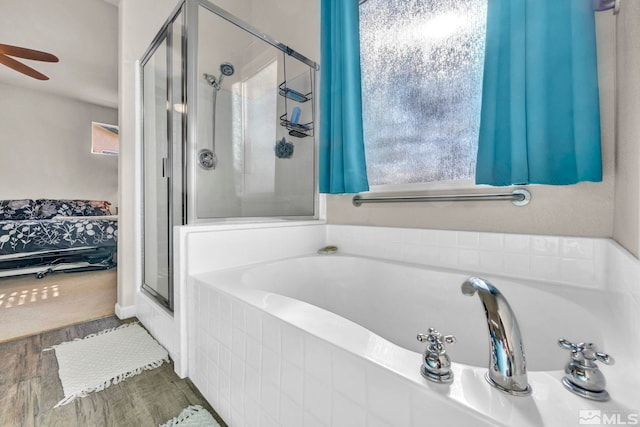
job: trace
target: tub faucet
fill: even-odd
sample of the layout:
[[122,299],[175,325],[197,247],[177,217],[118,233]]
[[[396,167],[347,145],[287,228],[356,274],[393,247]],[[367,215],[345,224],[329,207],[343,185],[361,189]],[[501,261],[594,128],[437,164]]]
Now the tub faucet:
[[491,385],[504,392],[514,395],[523,396],[531,393],[531,388],[528,383],[524,351],[521,336],[516,318],[507,301],[498,289],[485,280],[477,277],[471,277],[462,284],[461,289],[463,294],[471,296],[477,292],[484,308],[489,330],[490,348],[490,360],[488,372],[486,378]]

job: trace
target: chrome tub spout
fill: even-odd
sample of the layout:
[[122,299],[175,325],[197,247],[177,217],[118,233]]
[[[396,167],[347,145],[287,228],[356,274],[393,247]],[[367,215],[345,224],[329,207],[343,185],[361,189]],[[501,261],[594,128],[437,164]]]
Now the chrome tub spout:
[[493,386],[504,392],[514,395],[523,396],[531,393],[531,388],[528,382],[524,350],[520,330],[514,314],[507,301],[498,289],[485,280],[477,277],[471,277],[462,284],[461,289],[464,295],[472,296],[477,293],[483,305],[489,330],[490,350],[490,361],[486,379]]

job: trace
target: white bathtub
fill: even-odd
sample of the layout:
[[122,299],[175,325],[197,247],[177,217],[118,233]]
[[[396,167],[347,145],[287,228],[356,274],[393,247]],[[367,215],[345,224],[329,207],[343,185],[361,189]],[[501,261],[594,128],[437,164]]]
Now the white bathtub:
[[[582,410],[622,411],[623,416],[640,413],[640,393],[634,388],[638,381],[637,363],[625,353],[626,326],[609,307],[608,295],[601,291],[532,281],[516,281],[497,276],[481,275],[502,291],[514,311],[522,333],[533,394],[528,397],[511,397],[489,386],[484,379],[489,357],[488,330],[480,299],[462,295],[460,285],[472,273],[428,268],[370,258],[338,255],[321,255],[300,257],[196,275],[191,280],[195,310],[192,320],[195,332],[189,348],[195,364],[189,375],[226,420],[235,426],[252,425],[258,420],[264,425],[389,425],[393,426],[452,425],[578,425]],[[603,367],[612,400],[603,404],[584,399],[567,392],[560,382],[569,353],[557,346],[557,338],[595,343],[618,359],[617,365]],[[431,327],[456,336],[457,342],[449,347],[455,378],[451,386],[430,383],[418,374],[424,345],[417,342],[415,336]]]

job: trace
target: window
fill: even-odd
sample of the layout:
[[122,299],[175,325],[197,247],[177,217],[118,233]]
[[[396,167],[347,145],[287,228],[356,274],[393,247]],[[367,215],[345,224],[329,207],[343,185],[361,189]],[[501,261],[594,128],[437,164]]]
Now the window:
[[474,177],[480,114],[487,0],[368,0],[360,4],[360,24],[364,135],[369,181],[371,185],[400,184],[467,179]]
[[91,139],[91,153],[97,154],[117,156],[119,152],[119,133],[118,126],[105,124],[96,122],[92,122],[91,129],[92,138]]

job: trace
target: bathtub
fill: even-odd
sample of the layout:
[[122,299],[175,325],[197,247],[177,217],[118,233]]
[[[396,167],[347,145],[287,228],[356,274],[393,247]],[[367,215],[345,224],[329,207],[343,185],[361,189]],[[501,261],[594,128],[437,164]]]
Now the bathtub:
[[[491,387],[484,379],[489,359],[488,329],[480,299],[462,295],[459,285],[473,273],[433,268],[379,259],[338,254],[305,256],[192,275],[189,283],[193,302],[190,377],[225,420],[235,426],[250,425],[298,426],[317,425],[373,426],[472,425],[564,426],[577,425],[585,410],[618,415],[618,421],[637,420],[640,409],[640,394],[634,386],[638,383],[637,362],[625,352],[628,328],[612,309],[611,296],[599,290],[528,280],[516,280],[496,275],[481,275],[504,293],[514,312],[522,333],[532,393],[529,397],[512,397]],[[567,392],[560,382],[570,354],[557,345],[558,338],[593,342],[617,358],[617,365],[603,366],[612,400],[604,403],[587,400]],[[424,344],[417,342],[416,335],[425,332],[431,327],[458,340],[447,349],[453,363],[454,381],[449,385],[436,384],[423,379],[419,371]]]

